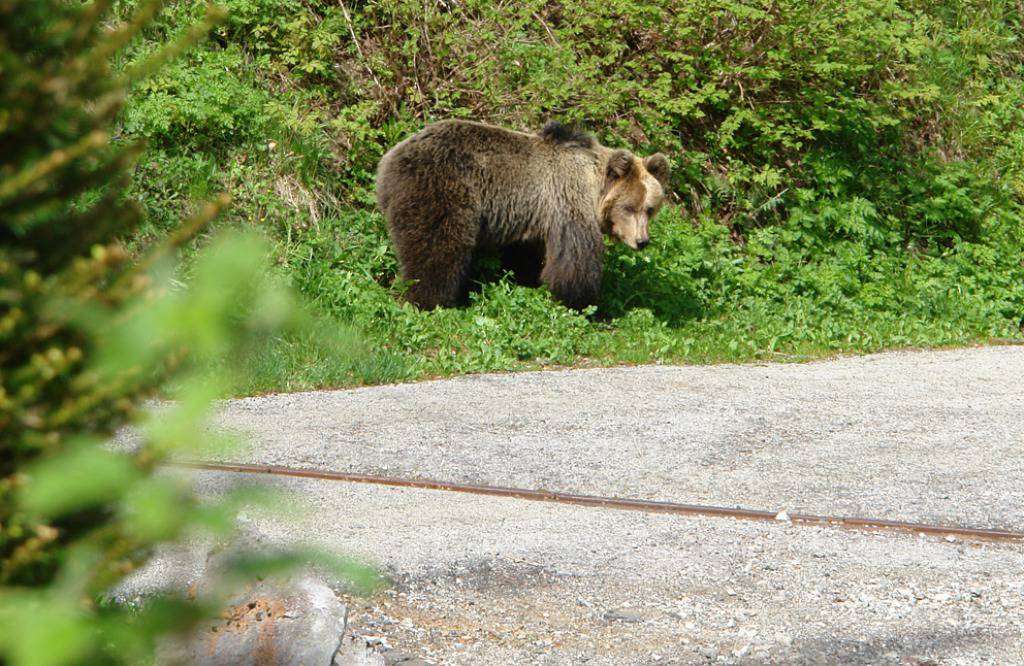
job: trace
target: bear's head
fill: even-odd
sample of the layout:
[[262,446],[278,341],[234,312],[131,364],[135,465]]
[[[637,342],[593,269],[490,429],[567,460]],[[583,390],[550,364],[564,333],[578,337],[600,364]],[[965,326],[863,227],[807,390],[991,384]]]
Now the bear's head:
[[659,153],[640,159],[627,150],[615,150],[610,154],[607,165],[606,177],[599,208],[599,216],[603,232],[634,250],[641,250],[649,244],[649,223],[661,207],[669,174],[669,163],[665,156]]

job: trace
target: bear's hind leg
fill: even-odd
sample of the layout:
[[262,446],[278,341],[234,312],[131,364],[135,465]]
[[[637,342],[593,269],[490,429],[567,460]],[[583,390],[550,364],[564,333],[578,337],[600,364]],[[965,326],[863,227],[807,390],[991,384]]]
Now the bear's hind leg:
[[463,236],[447,237],[440,232],[414,240],[406,238],[404,243],[399,243],[399,259],[402,266],[402,279],[411,283],[405,296],[407,300],[422,309],[429,310],[438,307],[453,307],[460,304],[467,291],[469,270],[475,248],[475,239],[469,238],[463,231]]

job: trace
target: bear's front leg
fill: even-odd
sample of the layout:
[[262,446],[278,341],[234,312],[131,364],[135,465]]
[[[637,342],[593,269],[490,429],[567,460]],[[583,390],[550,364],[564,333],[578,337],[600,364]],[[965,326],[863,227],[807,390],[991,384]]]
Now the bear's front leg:
[[545,263],[541,278],[555,297],[568,307],[579,310],[596,303],[602,279],[604,244],[597,222],[569,221],[556,225],[549,234],[546,242]]

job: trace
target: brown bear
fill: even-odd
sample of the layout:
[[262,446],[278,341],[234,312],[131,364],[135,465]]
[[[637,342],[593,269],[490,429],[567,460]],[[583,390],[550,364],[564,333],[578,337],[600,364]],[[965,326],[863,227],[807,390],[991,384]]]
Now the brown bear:
[[578,310],[596,302],[603,267],[604,233],[638,251],[649,244],[648,224],[662,204],[670,163],[660,152],[641,160],[630,152],[603,147],[589,135],[575,132],[557,123],[549,123],[538,133],[530,134],[463,120],[446,120],[431,125],[396,145],[382,159],[377,170],[376,195],[398,254],[402,278],[411,283],[405,298],[423,309],[455,305],[466,292],[470,264],[478,251],[504,250],[505,258],[526,282],[538,277],[563,304]]

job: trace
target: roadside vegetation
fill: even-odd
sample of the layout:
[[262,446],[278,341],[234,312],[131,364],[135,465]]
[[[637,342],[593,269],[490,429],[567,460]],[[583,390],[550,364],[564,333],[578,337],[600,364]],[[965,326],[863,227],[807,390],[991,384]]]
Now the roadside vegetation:
[[[314,332],[278,335],[249,355],[250,377],[239,393],[384,382],[458,373],[564,365],[806,358],[834,352],[967,344],[994,338],[1020,339],[1024,305],[1024,7],[1019,0],[855,0],[839,3],[792,0],[586,0],[499,2],[476,0],[223,0],[229,16],[200,47],[134,87],[119,121],[121,135],[149,143],[132,178],[131,193],[144,208],[145,223],[132,242],[139,246],[170,231],[196,204],[224,190],[234,201],[218,225],[256,230],[272,243],[276,272],[302,292],[315,323]],[[429,121],[460,116],[531,131],[553,117],[593,132],[604,144],[671,155],[675,201],[655,221],[651,247],[641,254],[610,246],[597,310],[579,315],[560,306],[543,290],[515,286],[484,260],[477,269],[480,287],[467,308],[423,313],[399,301],[395,258],[373,199],[373,169],[385,150]],[[204,1],[176,0],[119,56],[117,67],[131,67],[203,16]],[[114,8],[126,16],[137,3],[119,0]]]
[[[266,241],[230,228],[207,236],[200,251],[193,251],[188,285],[176,271],[176,250],[226,205],[226,197],[215,197],[182,220],[163,219],[170,233],[127,253],[119,239],[137,229],[142,216],[123,192],[140,152],[137,145],[112,135],[128,84],[141,81],[211,28],[219,12],[197,17],[180,36],[125,73],[110,70],[108,59],[146,22],[156,5],[148,2],[128,23],[114,23],[104,2],[85,4],[60,0],[1,0],[0,5],[0,665],[45,666],[151,663],[156,642],[217,614],[224,598],[253,580],[312,561],[366,590],[378,579],[367,567],[322,552],[229,549],[222,575],[207,575],[189,597],[184,589],[153,595],[137,606],[116,603],[110,592],[161,548],[200,535],[225,548],[233,542],[236,510],[262,499],[271,504],[267,492],[240,486],[201,504],[186,477],[156,473],[159,463],[172,455],[196,455],[227,442],[203,429],[213,399],[231,392],[252,346],[285,329],[315,337],[291,292],[268,270]],[[143,402],[157,394],[175,399],[157,417],[144,418]],[[135,424],[135,445],[110,446],[116,431]]]

